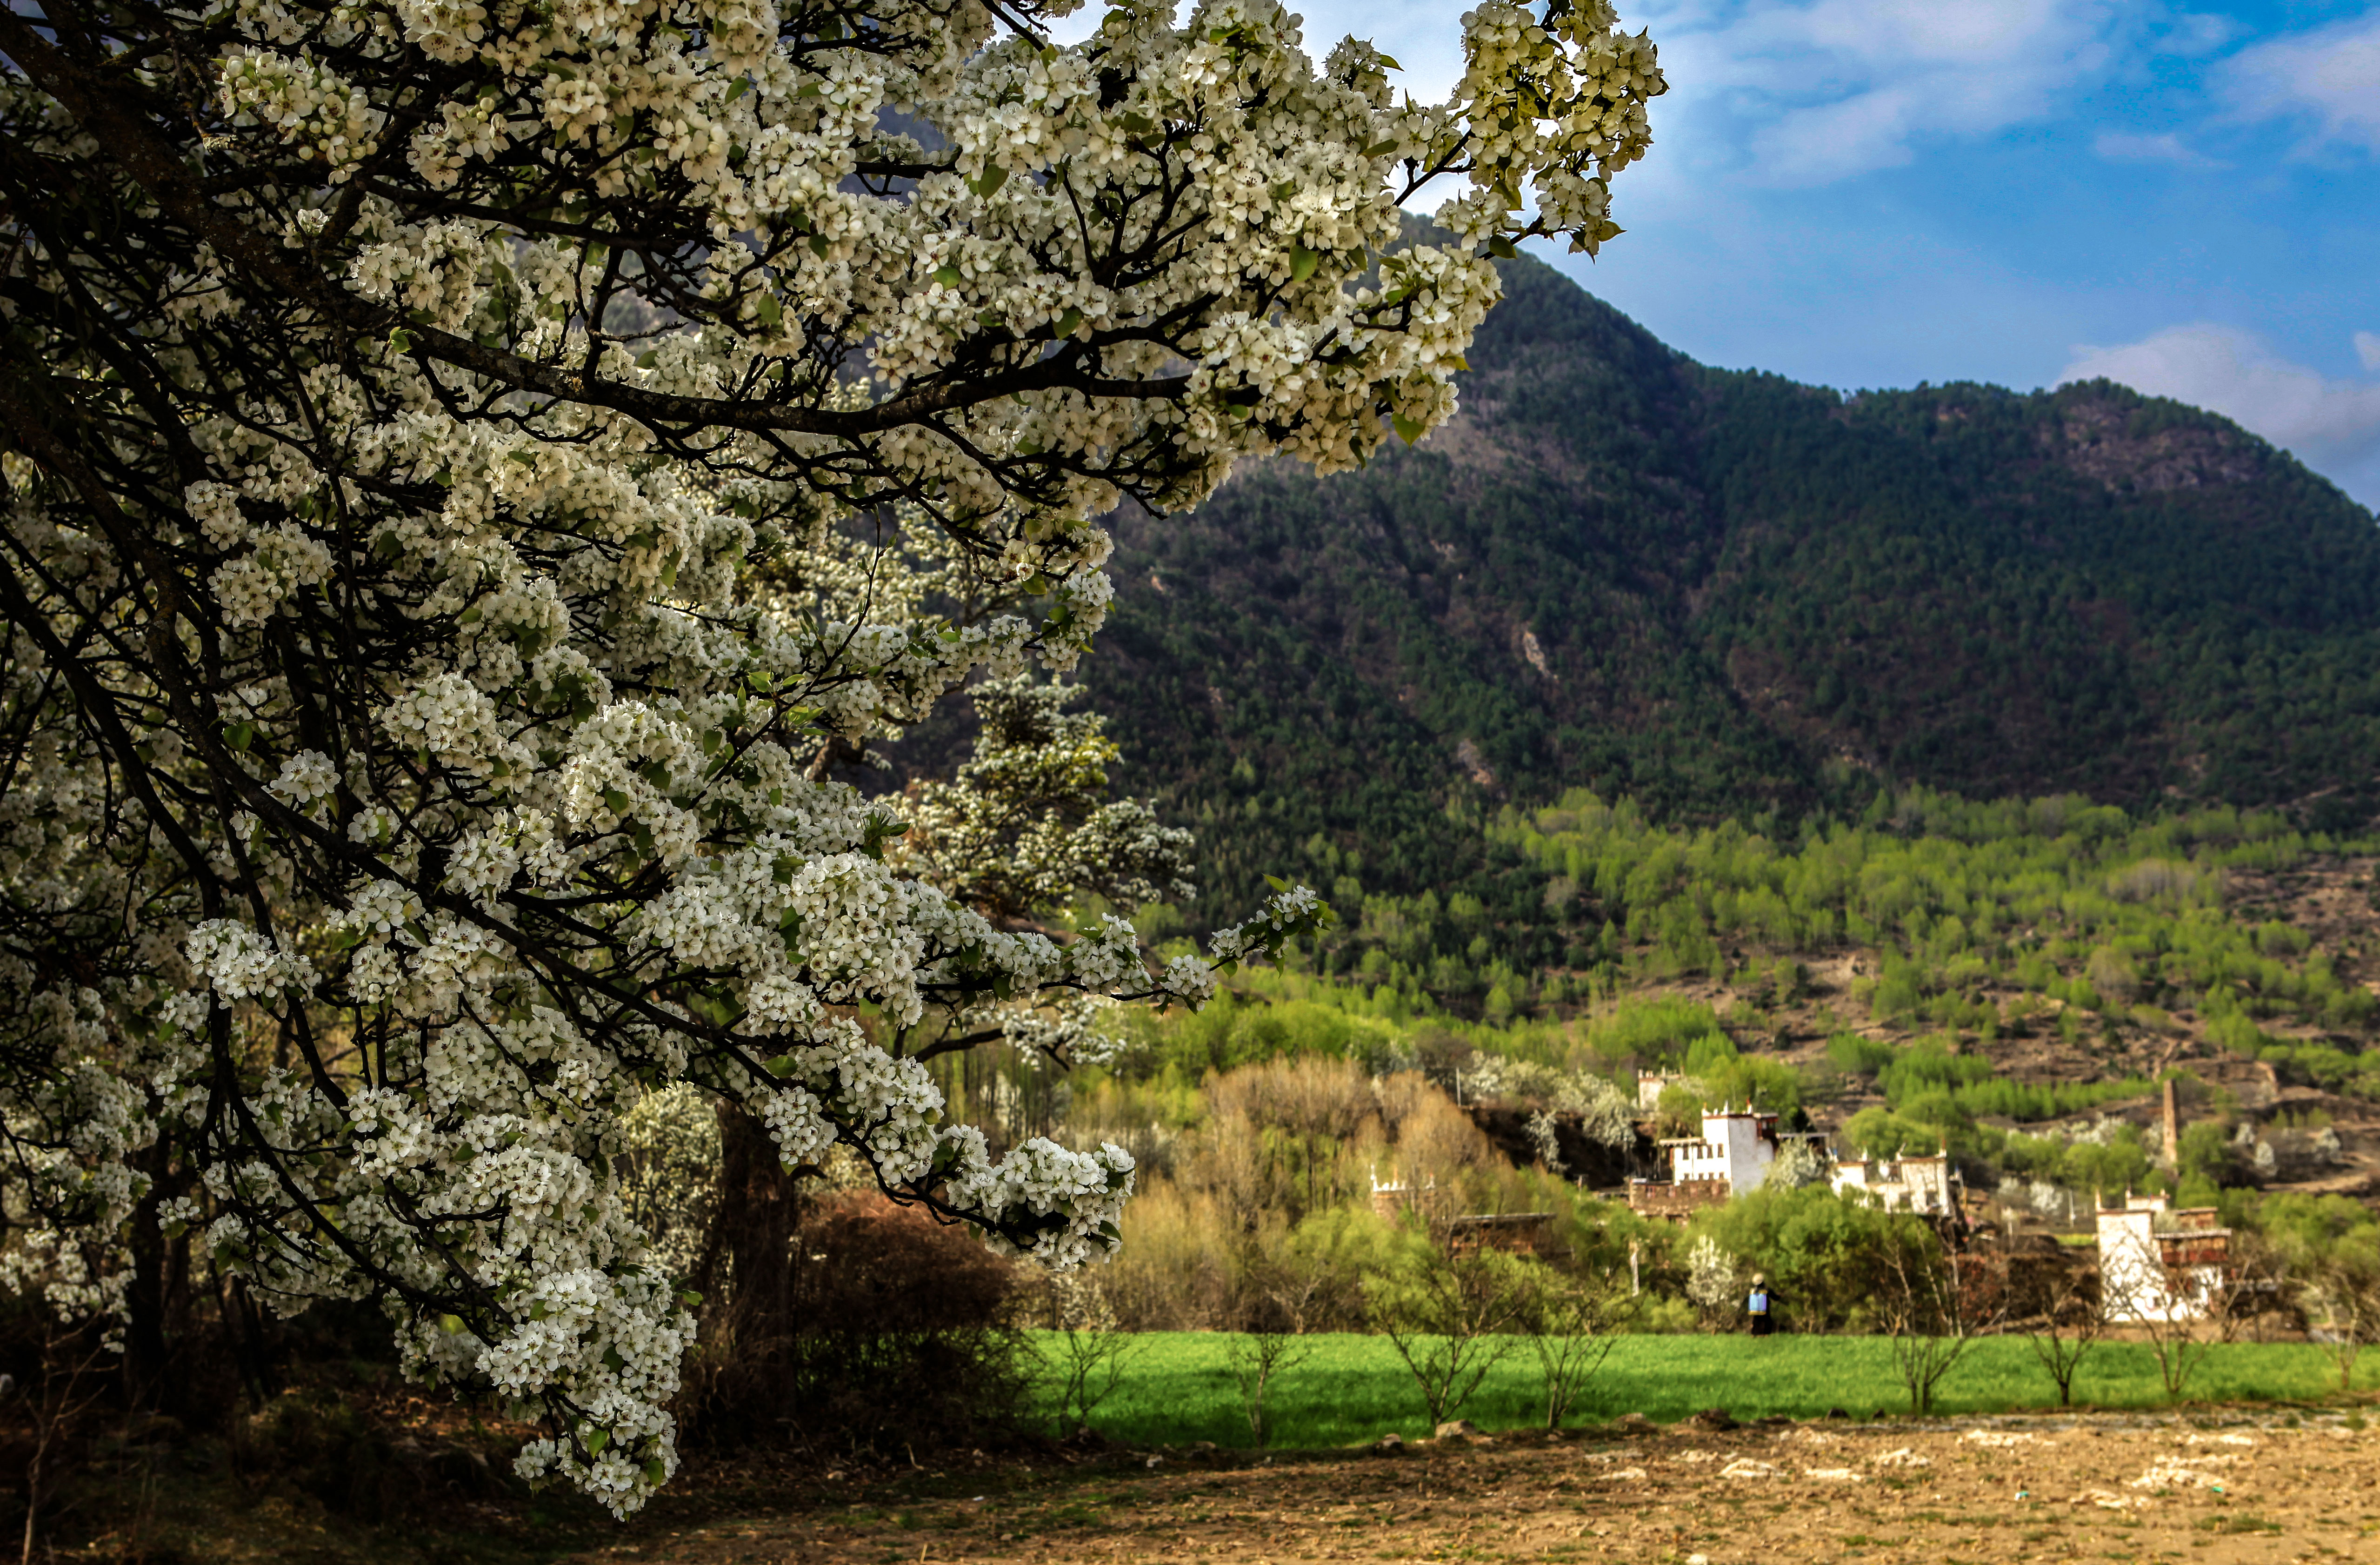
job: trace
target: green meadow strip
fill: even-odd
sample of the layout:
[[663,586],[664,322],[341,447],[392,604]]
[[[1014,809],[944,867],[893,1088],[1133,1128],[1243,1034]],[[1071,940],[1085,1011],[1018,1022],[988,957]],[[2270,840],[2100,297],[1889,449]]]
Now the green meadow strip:
[[[1741,1421],[1777,1413],[1807,1420],[1839,1409],[1857,1416],[1907,1412],[1908,1395],[1895,1374],[1889,1339],[1860,1337],[1712,1337],[1645,1335],[1621,1338],[1568,1425],[1598,1424],[1633,1412],[1665,1424],[1706,1409],[1723,1408]],[[1310,1356],[1282,1377],[1267,1398],[1275,1447],[1318,1448],[1372,1441],[1391,1431],[1408,1439],[1430,1435],[1415,1385],[1386,1337],[1318,1333],[1305,1340]],[[1142,1444],[1252,1444],[1229,1360],[1232,1334],[1204,1332],[1135,1333],[1127,1368],[1116,1389],[1091,1414],[1091,1425],[1110,1438]],[[2323,1350],[2304,1344],[2239,1343],[2216,1346],[2186,1388],[2189,1402],[2316,1401],[2336,1391],[2336,1373]],[[2022,1338],[1989,1338],[1974,1341],[1936,1396],[1937,1415],[2055,1410],[2055,1390]],[[2104,1409],[2152,1410],[2168,1407],[2150,1350],[2141,1343],[2104,1343],[2086,1360],[2076,1387],[2076,1404]],[[1461,1414],[1488,1430],[1543,1425],[1536,1358],[1525,1342],[1518,1341]],[[2358,1368],[2357,1389],[2380,1387],[2380,1355]]]

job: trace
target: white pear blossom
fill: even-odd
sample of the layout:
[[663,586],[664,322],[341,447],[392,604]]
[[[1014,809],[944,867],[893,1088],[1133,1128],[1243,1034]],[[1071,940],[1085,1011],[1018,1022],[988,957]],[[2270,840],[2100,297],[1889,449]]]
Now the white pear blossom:
[[[1310,933],[1329,911],[1299,887],[1152,973],[1120,919],[1053,939],[1022,916],[1070,885],[1178,891],[1182,843],[1130,802],[1056,813],[1040,837],[1012,843],[951,795],[870,801],[832,771],[970,681],[1074,668],[1110,613],[1103,514],[1127,498],[1161,516],[1199,503],[1242,458],[1281,452],[1330,473],[1443,421],[1471,335],[1501,292],[1492,259],[1536,237],[1592,251],[1613,236],[1609,181],[1645,152],[1660,70],[1604,0],[1487,1],[1460,18],[1465,72],[1444,103],[1399,94],[1393,61],[1350,39],[1316,62],[1277,0],[1118,0],[1081,43],[1053,45],[1039,28],[1069,6],[917,0],[257,0],[119,13],[57,0],[0,11],[0,718],[14,756],[0,795],[0,1117],[19,1222],[0,1278],[80,1313],[137,1311],[136,1269],[185,1244],[281,1311],[332,1297],[378,1300],[412,1376],[493,1389],[542,1424],[519,1462],[630,1511],[675,1468],[670,1402],[693,1316],[621,1187],[624,1115],[679,1086],[755,1114],[795,1164],[853,1148],[892,1195],[976,1223],[999,1248],[1066,1268],[1111,1251],[1132,1160],[1031,1141],[1001,1159],[945,1116],[921,1052],[1041,1028],[991,1013],[1124,1001],[1200,1004],[1223,967]],[[1105,742],[1079,728],[1030,746],[1062,774]],[[1420,243],[1399,212],[1434,183],[1448,198]],[[1090,1037],[1080,1008],[1046,1035]]]

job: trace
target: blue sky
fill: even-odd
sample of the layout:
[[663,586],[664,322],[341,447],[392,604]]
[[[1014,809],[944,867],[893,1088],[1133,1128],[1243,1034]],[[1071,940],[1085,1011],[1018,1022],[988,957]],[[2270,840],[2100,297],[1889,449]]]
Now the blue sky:
[[[1597,260],[1547,255],[1589,287],[1695,358],[1851,389],[1976,379],[2027,389],[2097,373],[2229,414],[2370,503],[2380,503],[2380,5],[2336,3],[2182,6],[2093,0],[1621,0],[1623,22],[1651,29],[1672,90],[1654,105],[1655,150],[1615,185],[1615,218],[1630,231]],[[1458,4],[1413,0],[1292,0],[1317,57],[1348,30],[1368,35],[1404,64],[1417,95],[1439,96],[1454,77]]]

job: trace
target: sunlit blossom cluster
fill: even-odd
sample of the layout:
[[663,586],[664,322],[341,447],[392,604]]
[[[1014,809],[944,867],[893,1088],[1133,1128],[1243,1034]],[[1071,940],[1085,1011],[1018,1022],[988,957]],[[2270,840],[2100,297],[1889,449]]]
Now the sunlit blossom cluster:
[[[164,1232],[286,1313],[328,1297],[381,1300],[411,1375],[492,1389],[542,1423],[520,1471],[574,1482],[625,1514],[675,1469],[670,1403],[695,1322],[675,1249],[650,1244],[619,1172],[635,1105],[680,1089],[752,1114],[790,1167],[856,1153],[889,1194],[973,1222],[1002,1251],[1064,1268],[1108,1255],[1135,1175],[1128,1155],[1029,1141],[1000,1157],[946,1110],[921,1054],[931,1039],[994,1036],[1058,1062],[1096,1052],[1110,1003],[1203,1004],[1228,966],[1312,934],[1330,915],[1303,886],[1154,968],[1123,919],[1061,917],[1081,891],[1124,902],[1189,893],[1186,837],[1104,789],[1112,744],[1030,673],[1074,670],[1111,612],[1103,514],[1127,497],[1160,513],[1197,504],[1245,457],[1281,453],[1333,472],[1436,426],[1517,240],[1609,241],[1609,180],[1644,153],[1659,69],[1601,0],[1492,1],[1462,17],[1466,73],[1447,103],[1400,97],[1392,61],[1351,40],[1316,64],[1275,0],[1120,1],[1079,45],[1051,45],[1029,25],[1051,11],[917,0],[808,7],[766,0],[235,0],[127,22],[117,116],[18,13],[0,19],[0,176],[104,190],[124,224],[74,237],[24,219],[65,188],[0,189],[0,317],[73,438],[18,428],[0,467],[0,520],[37,572],[0,564],[10,642],[0,686],[17,759],[0,800],[0,871],[18,933],[0,946],[0,1116],[29,1218],[0,1256],[0,1280],[81,1319],[127,1310],[132,1231]],[[836,774],[970,681],[995,735],[955,782],[872,799]],[[1400,204],[1447,184],[1437,231],[1414,243]]]

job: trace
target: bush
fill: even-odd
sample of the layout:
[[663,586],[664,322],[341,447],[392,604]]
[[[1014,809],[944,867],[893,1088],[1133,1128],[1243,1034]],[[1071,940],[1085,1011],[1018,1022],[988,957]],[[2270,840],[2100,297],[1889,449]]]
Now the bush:
[[1021,1335],[1007,1320],[1018,1286],[1017,1271],[965,1232],[871,1192],[808,1198],[776,1164],[773,1145],[740,1113],[726,1125],[722,1204],[706,1271],[713,1292],[677,1406],[688,1438],[716,1446],[785,1438],[829,1449],[891,1451],[979,1440],[1015,1426],[1026,1394]]
[[1923,1219],[1843,1198],[1825,1185],[1789,1190],[1762,1187],[1737,1200],[1699,1212],[1689,1230],[1698,1239],[1708,1238],[1723,1252],[1737,1258],[1744,1274],[1763,1273],[1768,1278],[1781,1322],[1793,1331],[1824,1332],[1873,1329],[1876,1304],[1891,1277],[1893,1257],[1911,1249],[1912,1233],[1925,1229]]
[[369,1523],[391,1523],[422,1509],[496,1498],[517,1491],[498,1437],[472,1440],[407,1429],[341,1389],[316,1386],[285,1393],[230,1426],[228,1447],[234,1472],[252,1496],[296,1490],[337,1513]]
[[1870,1159],[1895,1159],[1905,1155],[1930,1156],[1943,1150],[1944,1139],[1936,1127],[1897,1115],[1889,1110],[1871,1107],[1855,1113],[1843,1127],[1844,1142]]
[[1827,1051],[1830,1062],[1848,1074],[1874,1076],[1893,1062],[1897,1052],[1893,1045],[1885,1040],[1847,1033],[1838,1033],[1829,1037]]

